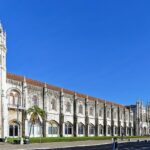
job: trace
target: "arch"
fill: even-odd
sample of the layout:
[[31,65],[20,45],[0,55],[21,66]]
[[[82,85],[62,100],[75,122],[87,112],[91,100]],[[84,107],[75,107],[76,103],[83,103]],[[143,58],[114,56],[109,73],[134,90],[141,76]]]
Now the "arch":
[[111,126],[109,124],[107,127],[107,131],[108,135],[111,135]]
[[23,122],[18,121],[18,123],[16,119],[13,119],[11,120],[7,123],[11,124],[15,123],[20,125],[21,127],[22,123]]
[[80,135],[84,135],[85,133],[85,128],[84,124],[80,122],[79,124],[78,122],[78,134]]
[[7,93],[8,105],[11,106],[16,106],[14,107],[21,106],[22,105],[21,98],[21,94],[19,90],[17,89],[12,88],[8,90],[7,89]]
[[121,126],[121,135],[124,135],[125,130],[124,132],[124,128],[125,127]]
[[127,135],[131,134],[130,133],[130,129],[131,128],[127,127]]
[[143,135],[146,135],[147,134],[147,130],[145,126],[143,129]]
[[89,124],[89,133],[90,135],[94,135],[95,133],[95,126],[93,124]]
[[54,121],[56,120],[52,120],[48,122],[48,135],[53,136],[55,136],[59,134],[59,127],[58,122]]
[[29,134],[30,135],[33,137],[38,137],[42,135],[42,122],[41,124],[40,120],[37,120],[34,125],[33,123],[32,125],[31,121],[28,122]]
[[20,127],[21,129],[20,125],[21,127],[21,122],[16,122],[18,121],[14,119],[10,121],[9,122],[9,136],[12,137],[19,136],[20,134]]
[[118,134],[118,127],[116,125],[114,128],[115,132],[114,130],[115,135]]
[[72,135],[73,133],[73,126],[69,121],[65,123],[65,134],[68,135]]
[[103,125],[100,124],[99,127],[99,134],[102,135],[103,135],[104,131],[104,129]]
[[83,114],[83,105],[81,103],[79,106],[79,114]]
[[16,92],[20,93],[21,96],[21,92],[22,93],[20,89],[12,87],[13,88],[10,88],[6,91],[7,97],[11,91],[18,91]]

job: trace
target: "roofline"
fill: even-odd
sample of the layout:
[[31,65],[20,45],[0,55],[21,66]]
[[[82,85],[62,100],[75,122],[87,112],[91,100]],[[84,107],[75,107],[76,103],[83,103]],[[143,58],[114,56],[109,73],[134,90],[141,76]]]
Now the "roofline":
[[27,84],[29,84],[40,87],[44,88],[46,85],[46,88],[57,91],[61,92],[62,91],[67,94],[73,95],[77,94],[75,95],[81,98],[86,98],[84,99],[88,98],[88,100],[95,101],[99,101],[107,104],[116,106],[121,108],[125,108],[125,106],[118,104],[117,104],[113,102],[108,101],[103,99],[97,98],[90,96],[89,96],[85,94],[79,93],[74,91],[59,87],[49,84],[36,80],[30,79],[31,78],[26,78],[23,76],[18,75],[10,73],[7,73],[7,79],[10,79],[22,82],[24,82],[24,78],[25,79]]

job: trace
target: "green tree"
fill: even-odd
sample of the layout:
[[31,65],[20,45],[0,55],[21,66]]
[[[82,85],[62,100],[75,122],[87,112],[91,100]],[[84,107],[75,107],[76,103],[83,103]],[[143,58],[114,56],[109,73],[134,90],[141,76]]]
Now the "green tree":
[[31,124],[29,133],[29,137],[30,137],[32,126],[35,125],[39,120],[42,124],[43,123],[46,117],[46,113],[43,109],[39,108],[36,104],[35,106],[33,106],[27,110],[27,114],[29,121],[30,119]]

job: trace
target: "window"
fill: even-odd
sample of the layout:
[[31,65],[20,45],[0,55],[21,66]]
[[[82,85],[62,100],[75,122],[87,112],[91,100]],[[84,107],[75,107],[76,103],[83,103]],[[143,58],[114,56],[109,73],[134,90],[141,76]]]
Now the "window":
[[52,110],[56,110],[57,105],[56,104],[56,100],[54,99],[53,98],[51,102],[52,108]]
[[123,112],[120,112],[120,118],[122,121],[123,117]]
[[93,107],[90,107],[90,115],[93,116],[94,115],[94,111]]
[[128,120],[128,114],[126,112],[125,119],[127,122]]
[[107,114],[107,118],[110,118],[110,111],[108,109]]
[[37,96],[33,96],[32,100],[32,104],[35,105],[39,106],[38,105],[38,100]]
[[79,123],[78,126],[78,133],[79,135],[83,135],[84,133],[84,125],[81,123]]
[[65,134],[68,135],[72,135],[73,133],[73,127],[71,123],[70,122],[66,122],[68,123],[65,123]]
[[58,125],[54,122],[50,122],[48,128],[48,134],[51,135],[58,135]]
[[99,116],[102,117],[103,113],[101,109],[99,109]]
[[114,113],[114,119],[118,118],[117,117],[117,113],[115,111]]
[[133,116],[134,115],[130,114],[130,121],[133,121]]
[[99,128],[99,134],[102,135],[103,133],[103,127],[100,123]]
[[95,133],[95,128],[93,124],[90,124],[89,127],[89,133],[90,135],[94,135]]
[[9,100],[9,104],[12,105],[16,105],[15,100],[13,93],[10,93]]
[[124,133],[124,129],[125,128],[121,127],[121,132],[122,136]]
[[17,91],[13,90],[12,90],[9,95],[9,105],[14,106],[18,106],[16,105],[20,106],[21,104],[21,100],[20,95]]
[[79,106],[79,113],[82,114],[83,114],[83,107],[81,103]]
[[118,128],[119,127],[115,126],[115,134],[118,134]]
[[111,133],[111,127],[109,126],[107,127],[108,131],[108,135],[112,134]]
[[9,136],[18,136],[19,134],[19,125],[18,124],[14,122],[15,123],[10,124],[9,127]]
[[131,133],[130,132],[130,128],[128,126],[127,128],[127,134]]
[[71,114],[71,106],[70,102],[67,102],[66,107],[66,112],[70,112]]
[[[32,127],[31,125],[31,123],[30,121],[28,125],[30,130],[31,127],[31,129],[31,133],[28,133],[35,137],[38,136],[42,135],[42,127],[40,122],[38,120],[35,124],[32,124]],[[30,132],[30,131],[29,131],[29,132]]]

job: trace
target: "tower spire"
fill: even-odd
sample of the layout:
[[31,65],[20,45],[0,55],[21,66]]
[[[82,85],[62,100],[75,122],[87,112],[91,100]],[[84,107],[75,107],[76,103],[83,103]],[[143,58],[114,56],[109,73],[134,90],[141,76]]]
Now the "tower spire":
[[3,32],[3,27],[0,19],[0,33]]

